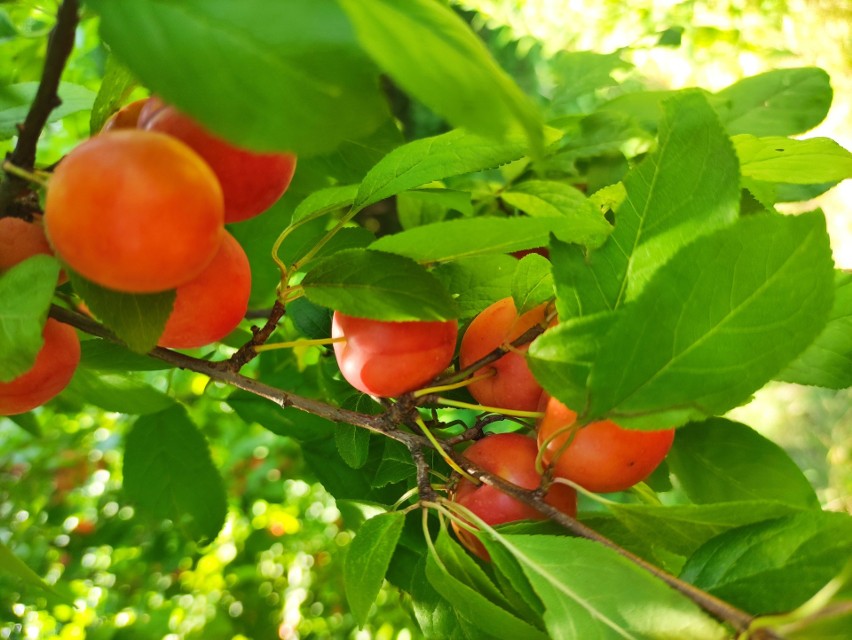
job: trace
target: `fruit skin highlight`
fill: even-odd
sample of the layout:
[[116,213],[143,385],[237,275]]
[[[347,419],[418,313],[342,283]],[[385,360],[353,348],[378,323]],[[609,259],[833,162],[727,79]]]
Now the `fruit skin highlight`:
[[[540,485],[541,477],[535,468],[538,448],[534,439],[518,433],[490,434],[475,443],[464,452],[464,456],[485,470],[525,489],[535,489]],[[542,520],[547,518],[535,509],[516,500],[494,487],[484,484],[476,485],[469,480],[461,478],[450,498],[470,510],[490,526],[527,519]],[[552,484],[544,498],[546,502],[571,517],[576,516],[576,493],[572,488],[561,484]],[[452,526],[459,540],[472,552],[487,561],[488,555],[482,543],[470,532],[453,522]]]
[[180,142],[163,134],[128,129],[108,132],[94,137],[78,146],[59,164],[48,185],[44,220],[47,236],[57,255],[80,275],[104,287],[131,293],[151,293],[175,288],[197,276],[209,263],[218,250],[224,231],[223,203],[221,189],[214,174],[200,157]]
[[280,198],[289,186],[295,171],[297,159],[293,153],[259,153],[238,147],[209,132],[196,122],[173,107],[167,106],[155,112],[143,126],[146,130],[164,133],[172,136],[189,146],[206,161],[218,178],[224,195],[226,223],[233,223],[251,218],[265,211]]
[[69,383],[80,361],[80,344],[75,330],[70,326],[49,318],[46,323],[43,331],[44,343],[30,369],[9,382],[0,382],[0,415],[6,416],[24,413],[42,405],[60,393]]
[[[515,351],[506,354],[496,361],[476,371],[473,376],[482,375],[490,369],[494,371],[494,375],[467,385],[469,392],[482,405],[520,411],[536,411],[543,389],[534,378],[526,362],[525,355],[528,345],[523,345]],[[546,305],[540,305],[518,317],[513,298],[507,297],[494,303],[477,315],[466,330],[461,343],[459,356],[461,368],[465,368],[505,344],[510,343],[534,326],[543,322],[545,318]]]
[[419,388],[430,381],[449,366],[454,354],[458,329],[456,321],[414,321],[392,322],[353,317],[335,310],[332,320],[332,338],[345,338],[345,341],[334,343],[334,352],[343,377],[355,388],[367,394],[382,397],[394,397]]
[[[570,480],[590,491],[600,493],[623,491],[644,480],[658,467],[670,450],[674,437],[674,429],[644,431],[624,429],[610,421],[594,422],[578,429],[572,434],[568,428],[576,421],[577,414],[553,397],[546,398],[545,413],[538,426],[538,442],[540,447],[546,447],[541,457],[546,465],[552,465],[554,476]],[[554,435],[559,429],[566,429],[562,434]]]
[[194,279],[178,287],[173,310],[167,321],[164,331],[158,342],[159,346],[174,348],[194,348],[204,346],[222,339],[237,327],[246,314],[251,290],[251,274],[249,261],[239,242],[229,233],[225,232],[224,240],[210,264]]

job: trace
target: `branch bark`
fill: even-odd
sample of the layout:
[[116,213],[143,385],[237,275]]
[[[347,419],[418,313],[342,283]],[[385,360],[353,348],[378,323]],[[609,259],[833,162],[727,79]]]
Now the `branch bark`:
[[[15,148],[7,158],[7,162],[26,171],[33,171],[35,163],[37,142],[50,114],[61,102],[58,93],[60,79],[73,47],[76,28],[79,22],[79,0],[64,0],[58,10],[56,23],[49,37],[44,68],[36,95],[23,124],[19,126],[20,133]],[[26,212],[12,205],[17,201],[33,202],[28,197],[31,191],[28,182],[20,177],[6,172],[0,187],[0,217],[12,214],[27,218]]]
[[[401,429],[397,426],[412,423],[418,405],[409,401],[391,405],[382,413],[375,415],[365,414],[340,408],[317,400],[302,397],[263,383],[234,371],[220,362],[213,362],[196,358],[171,350],[157,347],[148,354],[175,367],[196,372],[268,400],[282,407],[292,407],[332,421],[351,424],[400,442],[409,449],[417,469],[417,484],[424,502],[434,502],[434,494],[428,480],[429,469],[423,453],[424,449],[435,447],[424,436]],[[455,451],[449,442],[441,442],[444,452],[465,471],[482,482],[495,487],[515,499],[532,507],[573,534],[599,543],[612,549],[686,596],[716,618],[729,624],[739,632],[746,631],[755,617],[668,573],[632,553],[575,519],[559,511],[544,501],[538,491],[524,489],[482,469]],[[52,317],[92,335],[118,343],[122,343],[109,330],[86,316],[54,305],[49,312]],[[773,639],[774,635],[762,635],[765,640]]]

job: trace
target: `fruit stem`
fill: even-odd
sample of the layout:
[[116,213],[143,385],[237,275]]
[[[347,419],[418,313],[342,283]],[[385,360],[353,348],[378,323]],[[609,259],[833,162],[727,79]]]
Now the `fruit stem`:
[[556,477],[551,479],[551,484],[562,484],[570,487],[579,493],[581,493],[595,502],[606,506],[619,504],[617,502],[607,499],[600,495],[590,491],[578,484],[565,478],[560,477]]
[[334,237],[334,235],[354,218],[361,209],[357,207],[352,207],[337,223],[334,227],[330,230],[304,255],[292,265],[292,270],[296,271],[307,262],[314,258],[321,248]]
[[516,417],[537,419],[543,417],[543,413],[539,412],[515,410],[481,405],[448,399],[440,396],[435,399],[438,404],[459,408],[469,409],[492,413],[496,413]]
[[433,446],[438,453],[452,469],[458,473],[463,477],[478,485],[479,481],[474,477],[465,471],[447,455],[442,446],[428,428],[421,417],[417,415],[415,422]]
[[254,351],[261,352],[279,349],[328,345],[347,341],[345,337],[338,337],[339,338],[303,339],[274,343],[268,343],[254,347]]
[[34,183],[42,187],[46,187],[48,183],[48,174],[36,170],[30,171],[15,165],[10,161],[6,160],[1,167],[6,174],[13,175],[29,182]]
[[566,440],[557,450],[551,460],[551,464],[555,464],[561,457],[565,450],[569,447],[576,435],[578,430],[577,422],[572,423],[561,427],[548,436],[539,446],[539,450],[535,462],[535,466],[536,470],[539,474],[543,473],[544,467],[543,456],[550,444],[557,438],[567,434]]
[[416,391],[412,394],[416,399],[427,395],[434,394],[465,387],[473,383],[496,375],[496,369],[490,368],[485,373],[454,383],[425,388]]
[[418,493],[418,487],[413,487],[405,492],[392,506],[389,511],[394,511],[398,510],[401,505],[409,499]]

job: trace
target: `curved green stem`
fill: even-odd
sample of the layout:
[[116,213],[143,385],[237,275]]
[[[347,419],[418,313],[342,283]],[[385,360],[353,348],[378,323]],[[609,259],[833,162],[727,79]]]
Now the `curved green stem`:
[[437,397],[436,402],[443,405],[459,408],[470,409],[484,412],[495,413],[516,417],[537,419],[543,417],[544,413],[540,412],[514,410],[497,407],[493,407],[453,400],[442,397]]

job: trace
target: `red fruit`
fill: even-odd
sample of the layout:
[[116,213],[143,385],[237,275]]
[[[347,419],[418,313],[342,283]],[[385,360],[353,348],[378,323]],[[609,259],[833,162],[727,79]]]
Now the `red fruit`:
[[139,113],[136,125],[139,128],[144,128],[151,119],[158,113],[167,106],[163,100],[155,96],[150,96],[142,107]]
[[196,278],[178,287],[173,311],[158,342],[160,346],[175,348],[192,348],[204,346],[222,339],[237,327],[245,315],[251,290],[251,275],[249,261],[243,249],[234,237],[226,232],[219,250],[209,265]]
[[332,327],[332,338],[346,338],[334,344],[335,355],[342,374],[351,385],[365,393],[381,397],[394,397],[421,387],[447,368],[452,360],[455,349],[457,334],[457,321],[416,321],[392,322],[353,317],[336,311],[333,316]]
[[554,467],[554,476],[568,479],[593,492],[605,493],[625,490],[647,478],[665,458],[673,443],[674,429],[644,431],[623,429],[611,421],[594,422],[577,429],[573,436],[570,427],[576,420],[576,413],[554,398],[548,398],[545,413],[539,424],[538,441],[540,447],[546,447],[542,457],[545,463]]
[[126,105],[111,115],[104,123],[101,129],[101,133],[113,130],[122,129],[132,129],[137,127],[139,119],[140,113],[150,99],[144,98],[133,102]]
[[[475,443],[464,452],[464,456],[485,470],[525,489],[535,489],[540,485],[541,477],[535,469],[538,447],[533,439],[517,433],[489,435]],[[485,484],[476,485],[468,479],[460,479],[451,497],[453,501],[467,508],[491,526],[521,520],[542,520],[546,517],[531,507],[514,499],[498,489]],[[572,517],[576,515],[576,492],[566,485],[552,484],[545,498],[546,502]],[[460,541],[475,554],[487,560],[488,556],[483,546],[472,533],[453,523],[453,527]]]
[[[30,222],[17,218],[3,216],[0,220],[0,273],[35,255],[42,254],[53,256],[53,252],[48,242],[40,219]],[[67,281],[67,275],[62,271],[59,276],[58,285]]]
[[[467,386],[468,390],[479,403],[486,406],[525,411],[536,411],[543,390],[529,369],[524,355],[529,345],[523,345],[515,351],[508,353],[496,361],[478,370],[474,375],[482,375],[490,370],[495,374]],[[465,368],[503,345],[510,343],[534,326],[544,321],[546,305],[540,305],[519,317],[512,298],[505,298],[493,304],[481,312],[469,325],[462,340],[460,350],[460,367]]]
[[78,146],[60,163],[49,183],[44,218],[47,235],[58,256],[81,275],[105,287],[132,293],[146,293],[172,289],[196,277],[209,263],[218,250],[224,230],[221,190],[215,176],[203,160],[186,146],[166,135],[129,129],[109,132],[94,137]]
[[45,403],[60,393],[69,383],[80,360],[80,344],[75,330],[70,326],[48,318],[43,333],[44,343],[32,367],[20,376],[8,382],[0,382],[0,415],[14,415],[29,411]]
[[296,167],[296,156],[290,153],[258,153],[238,147],[212,134],[187,116],[168,106],[156,112],[144,126],[148,130],[162,132],[181,140],[199,154],[211,167],[222,186],[225,203],[225,223],[238,222],[255,216],[266,210],[280,198],[289,186]]

